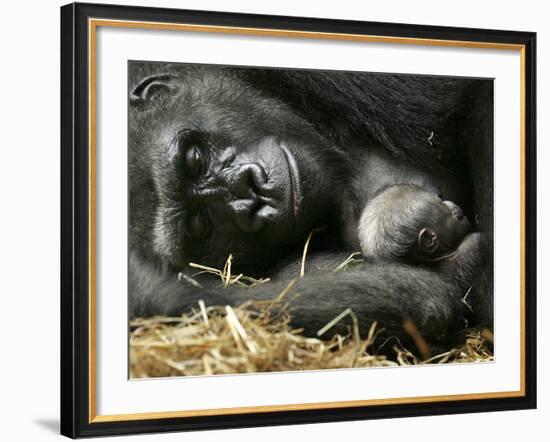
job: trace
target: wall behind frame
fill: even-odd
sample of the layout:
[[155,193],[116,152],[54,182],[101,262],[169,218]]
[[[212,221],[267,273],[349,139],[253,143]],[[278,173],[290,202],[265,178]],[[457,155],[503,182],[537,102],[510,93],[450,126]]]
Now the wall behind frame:
[[[3,338],[0,371],[0,408],[5,415],[0,431],[6,440],[58,440],[59,301],[59,6],[66,2],[55,0],[29,0],[25,2],[9,2],[3,7],[1,34],[1,135],[0,187],[2,206],[0,221],[0,313],[0,334]],[[522,2],[465,0],[455,3],[398,0],[375,3],[349,0],[318,2],[297,2],[293,0],[279,0],[275,2],[255,2],[251,0],[148,0],[142,1],[116,0],[124,4],[333,18],[533,31],[538,31],[538,111],[539,227],[550,221],[550,205],[543,200],[544,190],[550,188],[550,178],[542,173],[550,153],[542,147],[550,144],[550,136],[541,123],[547,120],[550,91],[543,78],[550,78],[550,63],[544,55],[550,46],[550,32],[546,31],[549,19],[543,2],[528,0]],[[542,374],[539,378],[539,410],[529,411],[340,423],[195,433],[125,437],[120,441],[218,441],[222,437],[226,442],[301,440],[327,441],[356,437],[437,441],[463,441],[468,439],[511,440],[523,437],[526,433],[547,428],[550,417],[548,380]],[[545,296],[547,285],[543,278],[543,265],[550,246],[549,235],[541,228],[539,232],[539,318],[550,302]],[[549,367],[550,357],[540,346],[550,335],[550,322],[539,320],[539,373]]]

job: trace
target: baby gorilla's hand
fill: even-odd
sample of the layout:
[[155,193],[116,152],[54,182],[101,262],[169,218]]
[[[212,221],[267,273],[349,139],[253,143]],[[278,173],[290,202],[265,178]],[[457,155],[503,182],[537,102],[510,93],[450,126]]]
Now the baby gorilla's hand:
[[475,233],[468,234],[464,239],[457,249],[457,255],[465,255],[473,257],[476,256],[480,256],[481,254],[482,234],[478,232],[473,232]]
[[440,271],[452,280],[458,283],[462,288],[467,289],[471,286],[480,268],[482,257],[482,247],[483,237],[481,233],[476,232],[467,235],[459,246],[454,254],[448,258],[442,261],[438,267]]

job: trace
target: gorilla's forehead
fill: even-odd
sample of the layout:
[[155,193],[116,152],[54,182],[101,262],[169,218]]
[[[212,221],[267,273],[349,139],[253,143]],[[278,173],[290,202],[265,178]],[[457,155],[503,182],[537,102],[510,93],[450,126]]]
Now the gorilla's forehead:
[[227,139],[241,144],[256,143],[258,137],[269,135],[302,135],[307,124],[299,118],[283,103],[273,98],[265,96],[246,82],[236,78],[232,71],[216,70],[201,70],[189,76],[180,76],[176,79],[171,96],[158,102],[154,107],[154,114],[142,115],[147,119],[155,121],[154,127],[165,133],[184,128],[195,129]]

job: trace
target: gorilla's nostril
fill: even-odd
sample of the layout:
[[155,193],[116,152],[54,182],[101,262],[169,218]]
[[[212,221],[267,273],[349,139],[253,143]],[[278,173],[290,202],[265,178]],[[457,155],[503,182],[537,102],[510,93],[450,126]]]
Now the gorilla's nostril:
[[252,187],[259,192],[256,193],[261,194],[261,190],[267,181],[267,175],[264,169],[260,165],[256,164],[251,164],[249,169],[250,175],[250,181],[251,187]]
[[230,175],[227,180],[227,188],[233,195],[239,198],[256,198],[262,194],[262,190],[267,181],[267,176],[265,170],[258,164],[254,163],[240,164]]

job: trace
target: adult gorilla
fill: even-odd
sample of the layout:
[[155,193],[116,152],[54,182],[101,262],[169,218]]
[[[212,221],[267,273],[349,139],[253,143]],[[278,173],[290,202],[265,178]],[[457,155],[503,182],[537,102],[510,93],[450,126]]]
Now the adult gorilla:
[[[406,345],[413,345],[402,326],[406,319],[412,320],[434,352],[449,344],[464,328],[466,323],[492,325],[492,81],[380,74],[236,68],[131,62],[129,132],[130,177],[130,316],[175,315],[196,306],[199,298],[211,305],[239,304],[249,299],[273,298],[299,271],[299,257],[310,230],[323,226],[324,230],[312,237],[305,276],[300,278],[289,297],[294,325],[311,335],[346,308],[352,308],[364,334],[375,319],[383,329],[380,340],[395,335]],[[467,301],[473,306],[474,317],[463,301],[465,293],[431,270],[399,264],[364,263],[342,272],[331,271],[352,252],[359,250],[356,231],[357,221],[365,204],[388,185],[409,183],[419,185],[458,203],[485,234],[483,265]],[[231,252],[239,273],[271,277],[275,282],[249,290],[219,287],[218,281],[175,277],[180,272],[189,272],[188,262],[221,267]]]

